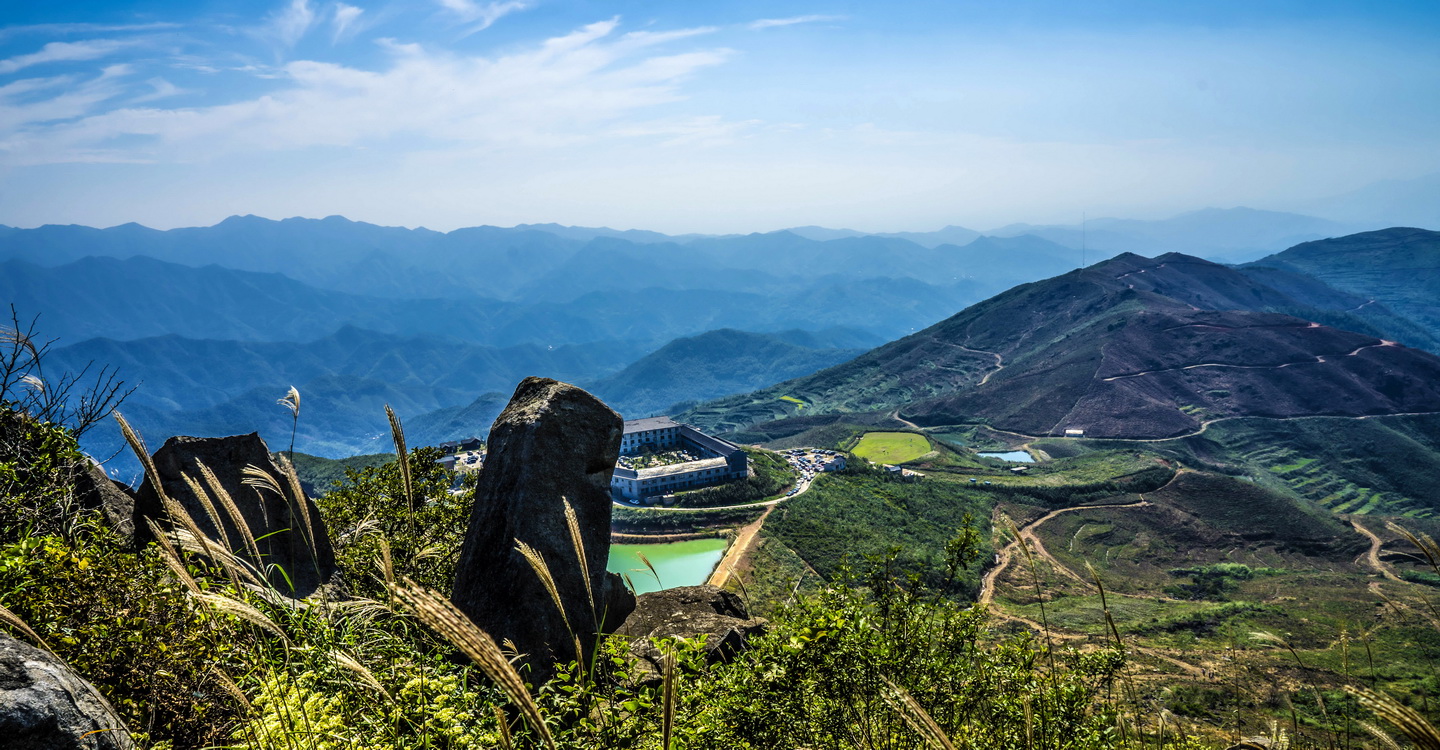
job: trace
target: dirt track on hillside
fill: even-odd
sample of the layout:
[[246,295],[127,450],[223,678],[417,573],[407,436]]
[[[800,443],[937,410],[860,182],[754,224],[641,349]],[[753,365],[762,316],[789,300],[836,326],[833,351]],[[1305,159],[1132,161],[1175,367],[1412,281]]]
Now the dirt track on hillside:
[[1352,518],[1350,522],[1353,528],[1368,539],[1370,543],[1368,551],[1356,559],[1357,564],[1363,559],[1370,567],[1387,579],[1395,581],[1402,580],[1389,569],[1379,558],[1379,553],[1383,543],[1381,539],[1367,528],[1363,526],[1356,520]]
[[765,511],[757,520],[739,529],[737,535],[707,581],[708,585],[723,588],[733,574],[749,554],[756,538],[765,520],[773,510],[773,505]]

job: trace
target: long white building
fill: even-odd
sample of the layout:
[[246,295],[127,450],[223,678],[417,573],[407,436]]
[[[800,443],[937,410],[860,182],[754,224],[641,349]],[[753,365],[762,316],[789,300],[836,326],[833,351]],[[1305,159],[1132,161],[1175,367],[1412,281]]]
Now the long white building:
[[738,446],[725,440],[704,434],[693,427],[675,422],[667,416],[625,421],[620,452],[621,456],[635,456],[646,452],[685,451],[697,457],[695,461],[638,469],[617,465],[611,480],[612,491],[633,502],[650,497],[713,485],[744,478],[749,475],[748,455]]

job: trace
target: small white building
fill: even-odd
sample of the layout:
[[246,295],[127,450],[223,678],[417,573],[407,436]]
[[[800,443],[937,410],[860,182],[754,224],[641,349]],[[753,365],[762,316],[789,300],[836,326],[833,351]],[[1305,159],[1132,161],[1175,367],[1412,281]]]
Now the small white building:
[[1083,438],[1086,432],[1082,429],[1074,428],[1066,428],[1063,435],[1068,438]]

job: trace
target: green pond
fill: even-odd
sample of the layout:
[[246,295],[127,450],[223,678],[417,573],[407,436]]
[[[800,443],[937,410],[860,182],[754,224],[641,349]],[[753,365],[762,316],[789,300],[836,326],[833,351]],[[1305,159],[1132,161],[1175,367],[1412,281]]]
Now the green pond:
[[[611,546],[607,566],[607,571],[627,574],[637,594],[675,587],[704,584],[723,556],[728,545],[727,539],[712,538],[657,544],[615,544]],[[654,568],[659,578],[658,582],[639,556],[642,552]]]

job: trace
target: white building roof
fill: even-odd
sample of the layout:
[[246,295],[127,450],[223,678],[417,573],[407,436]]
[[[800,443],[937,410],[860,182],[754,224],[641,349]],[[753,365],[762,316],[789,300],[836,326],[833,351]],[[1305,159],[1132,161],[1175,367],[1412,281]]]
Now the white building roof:
[[627,434],[680,426],[667,416],[660,416],[624,421],[624,433]]

